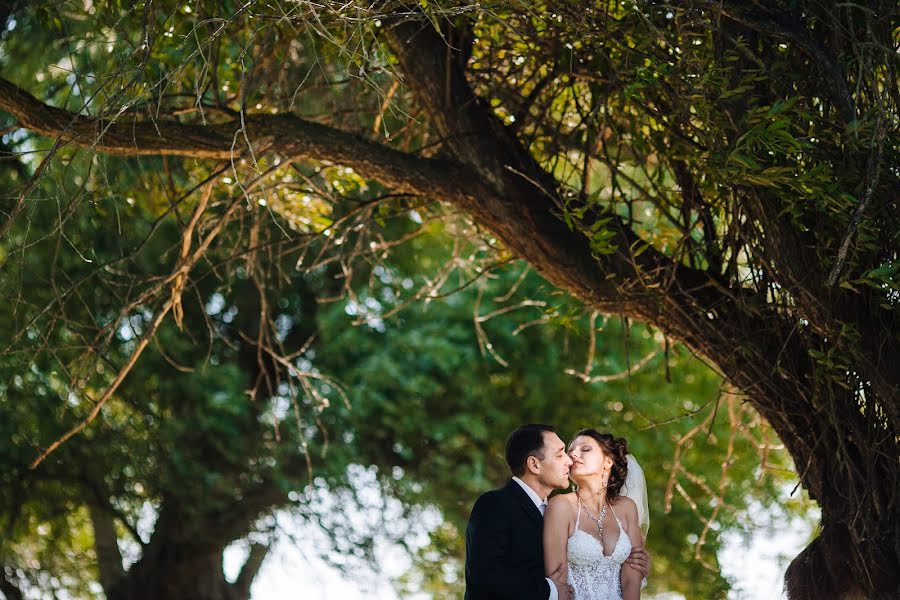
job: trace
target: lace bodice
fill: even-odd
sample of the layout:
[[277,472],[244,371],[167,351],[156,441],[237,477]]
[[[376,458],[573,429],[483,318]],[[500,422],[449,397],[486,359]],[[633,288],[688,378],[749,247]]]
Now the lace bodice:
[[611,555],[604,554],[602,545],[598,539],[580,528],[581,503],[579,503],[574,533],[569,537],[567,546],[568,582],[575,590],[572,600],[622,600],[620,575],[621,567],[631,552],[630,540],[615,512],[612,512],[619,529],[619,535]]

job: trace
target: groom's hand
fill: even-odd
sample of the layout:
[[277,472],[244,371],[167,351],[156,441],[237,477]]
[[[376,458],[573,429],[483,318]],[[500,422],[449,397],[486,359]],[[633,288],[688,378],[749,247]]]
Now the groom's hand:
[[566,566],[564,562],[548,577],[553,581],[557,588],[558,600],[569,600],[574,593],[572,586],[569,586],[564,578],[564,570]]
[[574,594],[574,588],[571,586],[565,583],[554,580],[554,582],[557,588],[558,600],[569,600]]
[[631,553],[625,562],[641,573],[643,577],[647,577],[650,571],[651,559],[649,554],[643,546],[636,546],[632,548]]

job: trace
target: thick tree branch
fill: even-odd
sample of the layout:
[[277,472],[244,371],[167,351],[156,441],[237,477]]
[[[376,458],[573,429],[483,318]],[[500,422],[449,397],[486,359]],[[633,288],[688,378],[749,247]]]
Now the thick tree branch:
[[351,167],[362,176],[377,181],[401,193],[439,198],[448,202],[463,203],[471,196],[483,193],[477,177],[467,168],[448,160],[420,158],[336,129],[289,115],[246,115],[244,132],[239,119],[216,125],[184,124],[169,118],[150,122],[102,119],[79,115],[42,103],[24,90],[4,79],[0,79],[0,108],[15,117],[23,128],[103,153],[127,156],[152,155],[191,157],[203,159],[230,160],[238,158],[248,150],[245,140],[249,139],[256,153],[267,151],[291,159],[306,159],[326,161]]
[[426,110],[453,158],[473,168],[496,191],[468,205],[457,205],[470,213],[479,223],[491,229],[514,253],[530,262],[547,279],[605,313],[623,314],[656,324],[664,322],[675,337],[693,346],[695,329],[688,324],[687,313],[697,311],[687,307],[699,304],[707,309],[733,303],[732,298],[712,291],[711,275],[687,267],[646,244],[623,220],[610,213],[588,215],[580,228],[589,229],[599,218],[608,219],[616,250],[601,256],[592,248],[589,236],[575,234],[563,218],[568,196],[555,179],[540,166],[514,134],[471,89],[459,60],[447,60],[446,30],[441,36],[434,28],[404,16],[386,30],[388,44],[398,58],[405,82]]
[[250,598],[250,588],[270,549],[269,545],[263,544],[255,543],[250,546],[250,551],[247,559],[242,567],[238,577],[232,586],[235,593],[236,598],[243,600]]
[[[586,237],[574,235],[559,214],[563,203],[555,182],[471,91],[458,60],[447,60],[447,44],[437,32],[414,21],[405,21],[388,33],[411,85],[426,100],[453,156],[425,160],[345,132],[290,115],[247,115],[246,133],[255,153],[267,151],[292,159],[323,160],[352,167],[357,173],[402,193],[431,197],[455,205],[495,232],[515,253],[530,261],[556,285],[573,291],[605,312],[623,313],[654,323],[659,315],[661,292],[678,282],[682,288],[696,290],[705,286],[708,278],[649,248],[638,260],[633,251],[642,240],[613,215],[619,251],[598,262]],[[170,119],[151,122],[127,122],[84,117],[43,103],[10,82],[0,79],[0,108],[15,116],[24,128],[98,151],[123,156],[163,155],[232,160],[243,152],[240,120],[208,126],[183,124]]]
[[113,517],[111,513],[91,502],[88,507],[91,521],[94,532],[94,546],[97,556],[97,560],[100,576],[100,583],[104,590],[112,590],[125,573],[122,562],[122,557],[118,547]]
[[808,56],[821,74],[826,94],[838,108],[844,121],[850,124],[856,117],[856,110],[854,101],[840,63],[831,51],[808,35],[798,22],[784,23],[759,16],[759,11],[754,8],[748,9],[737,3],[724,3],[719,0],[710,0],[703,3],[708,9],[717,12],[739,24],[762,35],[789,43]]
[[0,592],[2,592],[6,600],[24,600],[24,596],[18,587],[5,572],[5,569],[0,569]]

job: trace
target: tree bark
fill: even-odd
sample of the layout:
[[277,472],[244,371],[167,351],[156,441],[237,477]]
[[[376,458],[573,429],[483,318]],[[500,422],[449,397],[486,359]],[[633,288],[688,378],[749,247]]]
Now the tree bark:
[[177,501],[171,498],[165,499],[150,542],[146,546],[142,557],[113,587],[104,589],[109,600],[148,600],[162,598],[182,598],[186,600],[249,600],[250,587],[267,553],[268,546],[253,544],[249,555],[236,581],[230,584],[226,579],[222,567],[223,553],[227,546],[252,532],[256,521],[260,516],[286,503],[286,494],[273,481],[264,481],[216,511],[201,513],[181,507]]
[[250,546],[249,555],[241,569],[238,577],[232,587],[235,595],[242,600],[250,598],[250,588],[270,549],[268,545],[255,543]]
[[19,588],[9,578],[4,569],[0,569],[0,592],[2,592],[6,600],[24,600],[24,596]]
[[102,507],[93,503],[89,504],[89,513],[94,533],[94,544],[100,576],[100,584],[105,589],[112,589],[121,579],[125,573],[122,561],[122,557],[117,544],[117,536],[112,515]]
[[420,158],[339,130],[290,115],[246,115],[246,131],[239,119],[216,125],[187,125],[168,118],[150,122],[132,122],[123,118],[109,119],[84,116],[44,104],[14,84],[0,77],[0,108],[15,117],[21,127],[78,146],[109,154],[124,156],[160,155],[219,160],[237,160],[248,152],[244,132],[258,154],[266,152],[292,160],[325,160],[352,167],[362,176],[378,181],[400,193],[450,199],[463,204],[466,199],[486,192],[478,186],[479,180],[462,164],[446,160]]

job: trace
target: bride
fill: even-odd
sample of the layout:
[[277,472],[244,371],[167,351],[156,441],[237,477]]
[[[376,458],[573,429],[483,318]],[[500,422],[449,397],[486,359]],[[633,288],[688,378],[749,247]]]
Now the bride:
[[[568,583],[574,591],[573,600],[636,600],[641,597],[642,575],[626,562],[632,547],[643,545],[642,529],[650,525],[646,515],[646,494],[641,469],[628,453],[626,441],[592,429],[584,429],[576,434],[567,449],[572,462],[570,477],[576,484],[574,493],[556,495],[550,499],[545,513],[543,535],[545,570],[549,575],[565,564]],[[627,477],[630,494],[638,503],[622,493]]]

